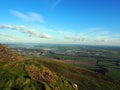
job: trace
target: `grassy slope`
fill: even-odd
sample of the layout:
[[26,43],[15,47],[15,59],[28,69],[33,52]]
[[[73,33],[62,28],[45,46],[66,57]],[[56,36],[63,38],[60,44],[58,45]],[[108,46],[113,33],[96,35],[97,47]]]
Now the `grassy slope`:
[[[14,62],[10,61],[8,62],[0,61],[0,82],[0,89],[6,88],[11,89],[15,89],[34,90],[52,90],[74,90],[74,83],[78,84],[79,90],[117,90],[119,90],[120,88],[119,83],[109,78],[97,73],[84,69],[74,66],[67,64],[60,63],[52,61],[41,59],[32,59],[30,60],[22,61],[18,61]],[[47,79],[48,76],[51,76],[50,79]],[[45,74],[46,73],[48,74]]]
[[55,73],[51,71],[47,68],[40,64],[38,64],[34,61],[27,60],[25,61],[14,61],[16,62],[8,61],[9,62],[0,61],[0,89],[3,90],[3,89],[14,90],[12,89],[18,90],[22,89],[23,90],[66,90],[67,87],[70,90],[75,90],[74,84],[71,82],[62,77],[57,76],[56,73]]
[[[120,83],[100,74],[84,69],[71,65],[53,61],[47,59],[41,58],[34,58],[29,59],[23,58],[15,53],[10,51],[8,48],[3,46],[4,48],[1,49],[0,53],[2,53],[1,56],[3,58],[0,58],[0,90],[4,90],[2,89],[9,90],[75,90],[75,82],[78,86],[79,90],[120,90]],[[6,56],[10,56],[10,55],[15,56],[13,57],[18,59],[13,61],[11,57],[9,61],[9,57],[2,56],[5,54]],[[4,51],[5,49],[5,53]]]
[[4,45],[2,44],[0,44],[0,90],[4,90],[2,89],[9,90],[41,90],[66,90],[66,88],[70,90],[75,90],[75,87],[73,83],[69,81],[62,77],[57,76],[56,73],[51,71],[47,68],[37,62],[33,60],[28,60],[27,58],[20,55],[14,52]]
[[51,60],[45,60],[41,59],[40,61],[38,58],[39,62],[40,63],[47,67],[51,70],[55,72],[60,76],[61,76],[61,75],[65,77],[69,80],[77,84],[78,85],[80,90],[119,90],[120,88],[120,83],[117,82],[112,79],[105,76],[101,74],[94,72],[81,68],[71,65],[62,63],[55,62]]

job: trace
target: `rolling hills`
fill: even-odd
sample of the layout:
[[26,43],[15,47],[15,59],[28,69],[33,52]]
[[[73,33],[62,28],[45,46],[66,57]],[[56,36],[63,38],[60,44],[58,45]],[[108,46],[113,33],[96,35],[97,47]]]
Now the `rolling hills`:
[[95,72],[82,68],[72,65],[54,61],[50,59],[41,58],[33,57],[35,58],[30,58],[22,56],[9,49],[8,47],[2,44],[0,44],[0,89],[3,90],[120,90],[120,82],[114,80],[101,74]]

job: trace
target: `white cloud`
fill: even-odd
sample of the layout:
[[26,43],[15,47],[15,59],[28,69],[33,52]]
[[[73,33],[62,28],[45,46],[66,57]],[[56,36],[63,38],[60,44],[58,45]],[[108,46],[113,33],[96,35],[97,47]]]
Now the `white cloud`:
[[4,37],[12,39],[19,39],[19,37],[10,35],[4,33],[0,33],[0,37]]
[[61,42],[62,40],[65,44],[67,42],[75,44],[89,44],[98,45],[96,44],[101,45],[117,45],[119,44],[120,46],[120,34],[112,34],[111,36],[111,33],[109,29],[105,28],[94,28],[92,29],[87,29],[82,32],[78,31],[76,32],[72,30],[57,30],[49,29],[50,34],[51,33],[55,33],[53,34],[56,35],[57,38],[61,39]]
[[30,29],[25,26],[21,25],[17,26],[12,25],[8,25],[4,24],[6,25],[1,25],[0,28],[3,29],[16,30],[21,32],[22,33],[26,34],[30,37],[44,38],[51,38],[51,36],[50,35],[41,33],[36,31],[37,30]]
[[60,0],[55,0],[55,2],[52,7],[52,9],[53,9],[62,1]]
[[98,33],[102,35],[106,35],[110,32],[106,31],[102,31]]
[[30,37],[34,37],[45,38],[51,38],[51,36],[47,34],[40,33],[34,30],[30,29],[31,30],[27,30],[27,31],[23,33],[27,33]]
[[86,38],[80,37],[69,36],[65,36],[64,39],[73,40],[71,41],[76,41],[85,42],[86,40]]
[[23,32],[24,32],[28,29],[24,26],[22,25],[17,26],[5,24],[4,24],[0,26],[1,29],[6,29],[15,30],[19,30]]
[[21,37],[14,36],[3,33],[0,33],[0,42],[15,42],[21,40]]
[[88,33],[84,34],[86,33],[80,33],[77,35],[73,35],[75,36],[68,35],[64,36],[64,39],[68,41],[68,40],[74,43],[80,44],[78,43],[86,44],[99,45],[119,45],[120,43],[120,42],[119,38],[113,37],[105,33],[103,33],[101,34],[106,34],[104,35],[100,35],[101,33],[96,34],[98,33],[95,34],[95,35],[92,33],[86,34]]
[[[106,30],[105,29],[100,31],[101,30],[96,31],[98,30],[90,31],[88,29],[86,33],[86,30],[82,32],[75,32],[72,30],[59,30],[49,29],[43,26],[35,25],[34,27],[39,30],[39,32],[35,30],[22,25],[8,25],[4,24],[6,25],[0,25],[1,30],[2,29],[4,29],[8,30],[6,29],[18,31],[24,34],[23,35],[24,38],[24,35],[26,35],[29,37],[25,37],[25,39],[21,39],[18,41],[25,42],[34,42],[53,43],[74,44],[83,44],[100,45],[120,45],[120,35],[118,34],[112,34],[111,36],[109,29],[108,31]],[[52,38],[50,39],[40,39],[42,38]],[[45,33],[49,33],[51,35],[49,35]],[[2,34],[4,37],[5,35]],[[41,32],[43,33],[40,33]],[[1,36],[1,33],[0,35]],[[7,35],[6,36],[7,38]]]
[[23,13],[15,10],[11,10],[10,12],[14,15],[21,19],[28,21],[32,21],[30,22],[34,21],[39,22],[43,24],[45,23],[44,19],[43,18],[40,14],[33,12],[29,12],[26,14]]
[[85,33],[85,34],[90,36],[91,34],[92,37],[97,36],[104,36],[109,35],[109,33],[110,29],[108,28],[86,28],[88,29],[84,29]]

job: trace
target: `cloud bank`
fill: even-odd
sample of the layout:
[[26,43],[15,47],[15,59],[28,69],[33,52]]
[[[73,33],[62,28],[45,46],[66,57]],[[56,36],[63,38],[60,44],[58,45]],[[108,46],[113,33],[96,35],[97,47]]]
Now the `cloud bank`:
[[51,38],[51,36],[50,35],[41,33],[36,31],[32,29],[27,28],[26,26],[20,25],[19,26],[9,25],[3,24],[5,25],[1,25],[0,28],[2,29],[15,30],[20,31],[22,33],[26,34],[30,37],[44,38]]

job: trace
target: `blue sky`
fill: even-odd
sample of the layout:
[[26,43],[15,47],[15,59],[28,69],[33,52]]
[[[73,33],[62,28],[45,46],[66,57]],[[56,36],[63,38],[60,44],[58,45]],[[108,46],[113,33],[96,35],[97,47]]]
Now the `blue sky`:
[[100,45],[116,45],[120,46],[120,0],[21,0],[0,0],[0,42],[21,42],[42,43],[47,43],[68,44],[81,44]]

